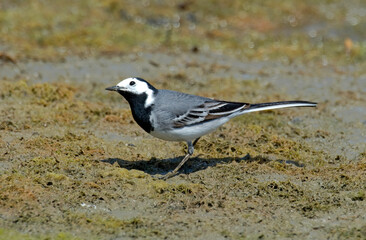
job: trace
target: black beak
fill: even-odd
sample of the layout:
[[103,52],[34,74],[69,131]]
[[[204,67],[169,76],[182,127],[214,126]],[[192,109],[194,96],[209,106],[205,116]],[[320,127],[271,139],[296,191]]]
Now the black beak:
[[113,91],[118,91],[119,87],[117,86],[111,86],[113,87],[109,87],[104,90]]

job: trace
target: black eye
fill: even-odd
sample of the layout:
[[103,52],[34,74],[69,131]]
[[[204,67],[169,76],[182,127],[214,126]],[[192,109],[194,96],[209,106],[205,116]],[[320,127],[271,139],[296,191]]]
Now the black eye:
[[136,84],[135,81],[131,81],[129,84],[130,86],[134,86]]

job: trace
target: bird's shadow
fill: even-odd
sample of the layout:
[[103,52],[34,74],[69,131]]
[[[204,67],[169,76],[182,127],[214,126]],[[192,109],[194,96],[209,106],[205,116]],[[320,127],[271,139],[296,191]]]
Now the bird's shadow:
[[[208,159],[204,158],[200,158],[199,156],[191,158],[185,163],[179,171],[178,174],[187,174],[192,173],[206,169],[206,168],[215,166],[222,163],[241,162],[243,161],[248,162],[256,162],[260,164],[268,163],[272,161],[276,161],[282,163],[291,164],[297,167],[304,167],[303,164],[293,160],[271,160],[265,157],[261,156],[251,157],[248,153],[246,156],[239,158],[228,157],[224,158],[212,158]],[[152,158],[149,160],[145,160],[131,161],[118,158],[111,158],[100,160],[103,162],[113,164],[117,163],[120,167],[130,170],[134,169],[139,170],[151,175],[164,175],[171,171],[179,164],[183,157],[178,157],[176,158],[160,159]]]

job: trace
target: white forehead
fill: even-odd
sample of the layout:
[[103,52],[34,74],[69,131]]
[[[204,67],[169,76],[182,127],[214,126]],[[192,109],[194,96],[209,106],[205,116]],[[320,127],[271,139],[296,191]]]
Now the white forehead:
[[[143,93],[145,93],[150,90],[148,85],[147,83],[136,78],[128,78],[123,80],[116,85],[119,87],[123,87],[125,91],[126,91],[138,94]],[[131,82],[133,82],[136,84],[131,84]]]

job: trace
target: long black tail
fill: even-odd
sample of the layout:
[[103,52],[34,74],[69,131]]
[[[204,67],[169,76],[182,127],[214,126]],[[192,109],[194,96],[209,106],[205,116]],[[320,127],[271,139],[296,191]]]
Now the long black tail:
[[246,113],[248,112],[252,112],[268,110],[283,108],[296,107],[316,107],[317,105],[318,104],[314,102],[302,101],[282,101],[280,102],[272,102],[264,103],[252,104],[249,106],[250,107],[245,109],[242,111]]

